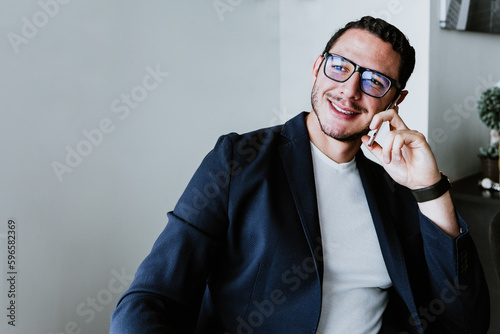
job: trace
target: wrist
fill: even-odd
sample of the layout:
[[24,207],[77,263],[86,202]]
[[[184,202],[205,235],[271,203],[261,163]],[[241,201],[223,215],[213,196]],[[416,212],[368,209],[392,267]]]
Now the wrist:
[[429,186],[415,189],[412,189],[411,191],[417,202],[425,202],[430,201],[436,199],[440,197],[444,194],[451,188],[451,184],[447,176],[440,171],[440,177],[438,181]]

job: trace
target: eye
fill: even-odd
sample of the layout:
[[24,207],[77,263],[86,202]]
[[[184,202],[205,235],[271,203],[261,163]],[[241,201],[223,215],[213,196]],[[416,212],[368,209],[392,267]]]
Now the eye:
[[352,70],[352,66],[349,62],[342,58],[337,56],[333,56],[331,60],[330,69],[334,72],[343,75],[349,74]]
[[383,76],[375,72],[367,71],[365,71],[362,76],[362,78],[365,83],[365,84],[369,85],[374,88],[379,89],[385,89],[389,84],[389,80]]
[[333,65],[331,66],[333,70],[340,72],[348,72],[348,70],[345,66],[339,65],[335,65],[331,64]]
[[384,87],[383,83],[382,83],[377,80],[373,78],[370,80],[371,84],[371,85],[379,87]]

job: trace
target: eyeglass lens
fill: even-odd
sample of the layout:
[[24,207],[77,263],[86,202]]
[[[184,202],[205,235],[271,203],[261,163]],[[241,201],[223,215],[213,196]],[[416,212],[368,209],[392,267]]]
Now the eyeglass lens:
[[[330,54],[325,65],[325,74],[330,78],[336,81],[343,82],[349,79],[355,71],[356,67],[353,63],[340,56]],[[369,70],[361,71],[361,90],[370,95],[377,97],[383,96],[388,91],[391,86],[390,80],[386,77],[376,72]]]

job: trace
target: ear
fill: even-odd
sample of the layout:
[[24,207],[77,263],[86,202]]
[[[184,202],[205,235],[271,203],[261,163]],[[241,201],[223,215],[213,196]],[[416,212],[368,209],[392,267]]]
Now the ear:
[[406,90],[402,90],[404,91],[401,91],[399,96],[396,102],[396,105],[400,105],[406,97],[407,96],[409,92]]
[[316,58],[316,59],[313,66],[312,77],[312,83],[314,86],[314,83],[317,77],[319,70],[320,66],[322,63],[323,59],[324,59],[322,55],[321,55]]

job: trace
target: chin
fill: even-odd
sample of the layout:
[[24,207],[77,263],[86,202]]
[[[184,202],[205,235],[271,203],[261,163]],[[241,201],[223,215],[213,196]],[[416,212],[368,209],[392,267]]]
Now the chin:
[[319,124],[321,129],[324,134],[332,138],[341,142],[349,143],[353,142],[360,141],[362,136],[367,135],[370,131],[368,127],[362,131],[353,133],[349,133],[336,130],[333,125],[326,124],[322,123],[320,117],[318,117]]

